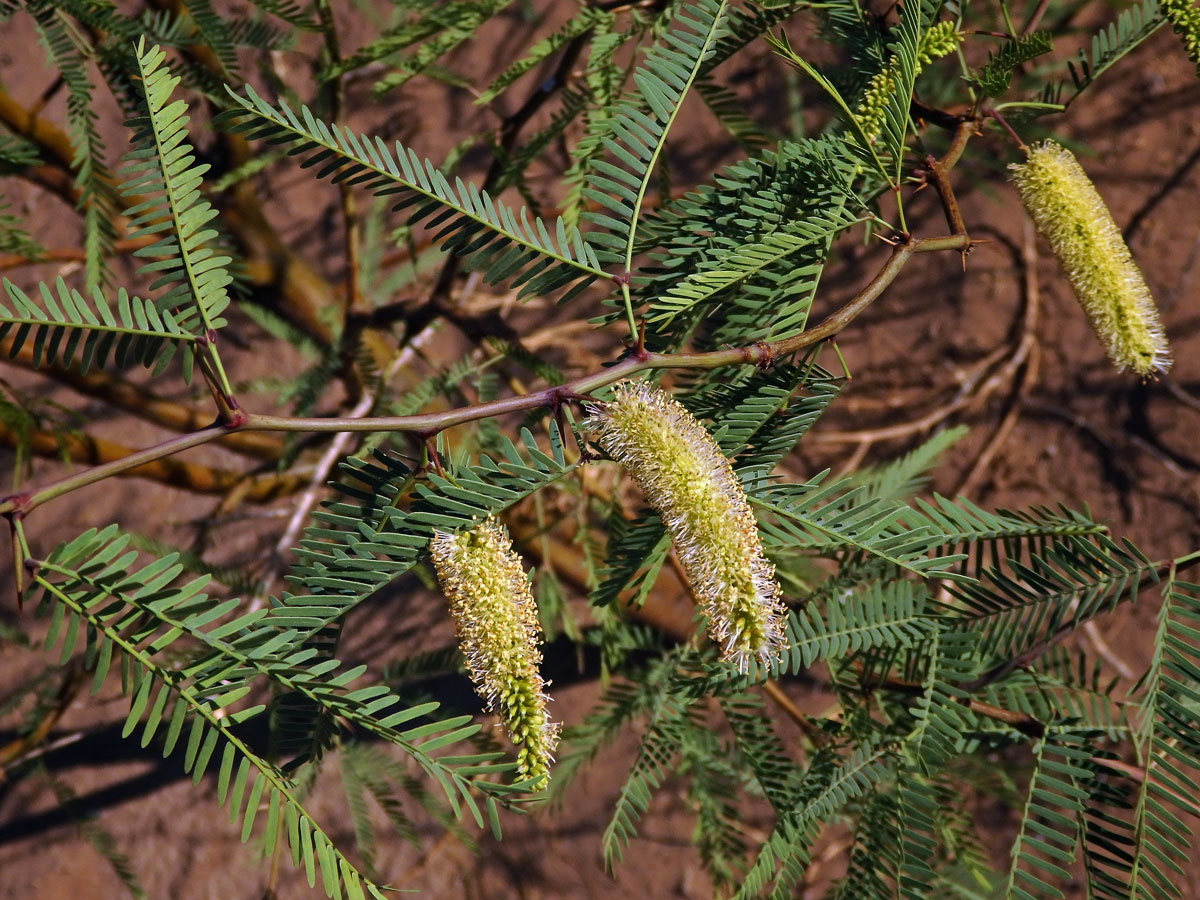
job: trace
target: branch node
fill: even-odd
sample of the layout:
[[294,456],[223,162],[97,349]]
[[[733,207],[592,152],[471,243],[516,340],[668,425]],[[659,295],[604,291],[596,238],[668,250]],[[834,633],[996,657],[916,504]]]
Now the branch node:
[[564,404],[569,402],[588,403],[595,402],[595,397],[577,392],[566,386],[555,386],[546,392],[546,404],[556,415]]
[[770,343],[760,340],[749,346],[740,349],[745,363],[751,363],[759,370],[765,370],[773,366],[777,358],[776,350]]
[[23,520],[27,512],[26,508],[31,499],[31,494],[27,491],[8,495],[0,499],[0,506],[9,507],[2,515],[11,523]]

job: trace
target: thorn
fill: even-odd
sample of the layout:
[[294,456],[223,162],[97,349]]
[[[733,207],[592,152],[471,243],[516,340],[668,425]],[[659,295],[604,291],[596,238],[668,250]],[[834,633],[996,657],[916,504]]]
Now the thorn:
[[560,440],[567,431],[567,427],[563,413],[563,398],[561,392],[557,390],[551,392],[550,400],[553,419],[558,429]]
[[25,564],[27,560],[23,557],[15,517],[10,514],[9,521],[14,567],[14,576],[17,598],[18,611],[23,611],[23,594],[25,586]]
[[649,358],[645,345],[646,323],[644,318],[639,322],[638,329],[638,334],[634,349],[632,354],[633,358],[643,361]]
[[436,434],[431,434],[424,439],[424,445],[427,458],[432,464],[435,470],[439,476],[444,476],[445,472],[439,455],[436,448]]
[[566,388],[556,387],[550,391],[548,404],[552,410],[553,416],[561,437],[570,434],[573,438],[582,463],[599,458],[589,450],[576,432],[568,426],[563,415],[563,406],[569,402],[576,402],[581,404],[598,402],[594,396],[582,394]]

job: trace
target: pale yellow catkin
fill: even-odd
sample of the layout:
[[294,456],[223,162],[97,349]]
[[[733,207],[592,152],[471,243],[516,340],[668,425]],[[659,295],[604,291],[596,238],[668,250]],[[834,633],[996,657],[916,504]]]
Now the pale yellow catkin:
[[667,528],[692,591],[708,619],[710,636],[722,649],[724,659],[745,670],[753,657],[770,666],[784,646],[783,618],[786,611],[772,565],[765,557],[757,524],[743,490],[730,465],[711,436],[685,408],[667,394],[641,381],[616,384],[612,401],[593,407],[587,426],[595,432],[599,445],[627,470]]
[[1145,377],[1168,370],[1171,361],[1165,336],[1151,293],[1104,201],[1073,154],[1052,140],[1030,147],[1026,163],[1011,165],[1012,179],[1034,224],[1050,245],[1101,343],[1117,370],[1131,370]]
[[432,561],[458,630],[460,645],[477,691],[506,726],[518,753],[518,772],[524,777],[546,780],[560,728],[549,719],[546,707],[548,699],[539,669],[541,658],[539,646],[541,631],[536,607],[522,563],[504,529],[490,518],[473,529],[457,534],[436,532],[431,544]]

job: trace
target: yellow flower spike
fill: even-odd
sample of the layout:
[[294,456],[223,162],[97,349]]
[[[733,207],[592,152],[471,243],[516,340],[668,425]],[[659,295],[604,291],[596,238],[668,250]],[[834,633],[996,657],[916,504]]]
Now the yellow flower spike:
[[765,558],[756,522],[740,484],[713,438],[683,406],[663,392],[642,382],[622,382],[615,386],[613,400],[592,409],[587,425],[596,433],[599,444],[627,470],[666,525],[692,590],[708,619],[710,637],[722,647],[723,657],[744,671],[753,656],[769,667],[783,648],[783,604],[772,564]]
[[548,699],[539,670],[541,655],[538,647],[541,630],[536,607],[522,563],[504,529],[490,518],[473,529],[459,534],[436,532],[430,546],[434,565],[457,627],[460,645],[477,691],[504,723],[517,750],[518,770],[522,777],[546,780],[560,727],[549,720],[546,708]]
[[1104,201],[1072,153],[1051,140],[1029,148],[1027,163],[1011,165],[1012,179],[1033,222],[1050,245],[1101,343],[1119,372],[1128,369],[1146,377],[1170,367],[1167,343],[1151,293]]

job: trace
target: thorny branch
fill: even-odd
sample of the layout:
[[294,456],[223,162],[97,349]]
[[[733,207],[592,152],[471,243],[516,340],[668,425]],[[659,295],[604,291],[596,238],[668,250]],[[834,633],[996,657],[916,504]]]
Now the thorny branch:
[[418,432],[429,436],[454,426],[511,413],[549,407],[565,399],[583,396],[643,371],[674,368],[711,369],[734,365],[764,365],[829,338],[840,332],[883,293],[915,253],[962,249],[971,244],[966,234],[924,239],[911,238],[895,246],[884,266],[855,297],[816,326],[790,338],[770,343],[759,342],[745,347],[690,353],[664,354],[644,350],[632,353],[604,370],[539,391],[442,412],[394,417],[340,417],[318,418],[270,416],[245,412],[232,421],[214,424],[200,431],[168,440],[37,489],[14,494],[0,500],[0,516],[25,515],[43,503],[97,481],[239,432]]
[[[909,236],[895,245],[885,265],[855,297],[815,327],[782,341],[697,353],[662,354],[649,352],[640,344],[607,369],[549,388],[449,411],[398,417],[346,417],[312,418],[257,415],[238,408],[232,398],[213,393],[221,412],[216,422],[206,428],[104,462],[87,471],[67,476],[43,487],[17,493],[0,500],[0,515],[20,519],[43,503],[110,476],[121,475],[211,441],[260,432],[342,433],[360,431],[417,433],[427,438],[453,426],[509,413],[559,405],[564,401],[584,397],[601,388],[643,371],[675,368],[708,369],[732,365],[771,365],[780,358],[830,338],[847,326],[890,285],[913,254],[946,250],[968,251],[973,244],[960,220],[950,213],[957,208],[945,173],[955,165],[973,131],[974,122],[959,122],[950,146],[941,160],[929,159],[938,189],[956,233],[939,238],[919,239]],[[49,126],[51,131],[37,135],[44,147],[59,144],[66,136]],[[44,128],[40,121],[27,114],[26,131]],[[10,118],[23,112],[12,103],[5,111]],[[69,156],[60,151],[58,163],[69,169]],[[561,63],[557,75],[565,76]]]

